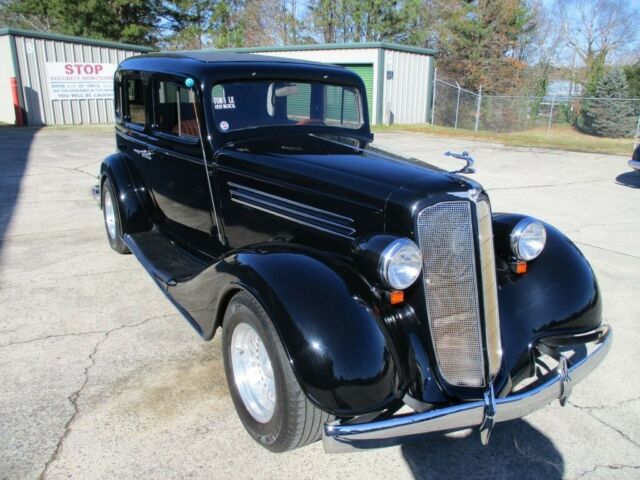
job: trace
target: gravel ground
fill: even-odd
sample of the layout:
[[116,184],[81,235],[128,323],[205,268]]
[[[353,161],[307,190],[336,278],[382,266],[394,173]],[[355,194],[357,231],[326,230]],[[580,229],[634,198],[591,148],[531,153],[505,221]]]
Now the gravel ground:
[[521,420],[496,426],[489,447],[482,447],[475,432],[433,437],[394,448],[343,455],[324,455],[320,443],[280,456],[259,448],[245,433],[233,409],[224,378],[219,339],[204,343],[178,314],[131,255],[121,256],[109,250],[96,202],[88,195],[102,157],[114,150],[114,135],[88,130],[0,129],[0,439],[0,478],[290,478],[515,478],[640,478],[640,327],[637,321],[635,288],[640,284],[640,258],[635,241],[640,234],[640,173],[631,173],[623,157],[520,148],[404,133],[377,134],[376,144],[452,169],[460,162],[440,155],[447,149],[470,151],[478,161],[476,178],[491,193],[494,210],[530,213],[556,225],[578,243],[593,265],[603,290],[605,321],[615,326],[614,346],[607,360],[587,380],[575,387],[569,405],[563,409],[556,403]]

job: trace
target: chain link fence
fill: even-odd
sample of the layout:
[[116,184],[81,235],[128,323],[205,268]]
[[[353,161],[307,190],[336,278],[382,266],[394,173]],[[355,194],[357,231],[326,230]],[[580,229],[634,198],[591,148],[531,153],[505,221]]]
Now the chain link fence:
[[458,83],[437,79],[433,99],[431,124],[467,130],[507,133],[529,131],[550,136],[571,133],[588,135],[594,137],[618,139],[629,139],[630,144],[637,145],[640,141],[640,98],[606,98],[567,96],[513,96],[485,95],[481,91],[475,92],[462,88]]

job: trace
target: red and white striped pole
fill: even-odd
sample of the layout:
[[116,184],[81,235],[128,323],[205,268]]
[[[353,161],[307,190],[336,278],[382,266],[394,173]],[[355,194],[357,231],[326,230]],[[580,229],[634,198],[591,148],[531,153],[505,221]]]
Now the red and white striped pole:
[[24,126],[24,121],[22,113],[22,109],[19,102],[18,85],[16,77],[10,77],[10,83],[13,101],[15,114],[15,125],[20,126]]

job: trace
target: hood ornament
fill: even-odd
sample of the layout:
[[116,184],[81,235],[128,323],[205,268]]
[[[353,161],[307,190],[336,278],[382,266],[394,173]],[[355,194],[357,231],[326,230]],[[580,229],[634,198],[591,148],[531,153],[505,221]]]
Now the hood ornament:
[[457,153],[448,151],[443,154],[446,156],[451,156],[458,159],[466,161],[466,165],[460,169],[448,173],[456,174],[458,173],[467,174],[472,174],[477,171],[472,167],[475,161],[466,150],[461,153]]

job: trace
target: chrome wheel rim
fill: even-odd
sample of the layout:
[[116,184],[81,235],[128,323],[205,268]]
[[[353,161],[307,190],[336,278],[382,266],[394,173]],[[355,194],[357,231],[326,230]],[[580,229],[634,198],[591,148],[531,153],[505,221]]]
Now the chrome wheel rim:
[[108,234],[111,239],[114,240],[116,239],[116,226],[115,211],[113,203],[110,192],[107,188],[105,193],[104,202],[104,212],[105,222],[107,229]]
[[265,345],[255,329],[246,323],[239,323],[233,331],[231,342],[231,360],[235,384],[245,407],[254,419],[262,424],[270,421],[275,411],[276,399],[274,372]]

